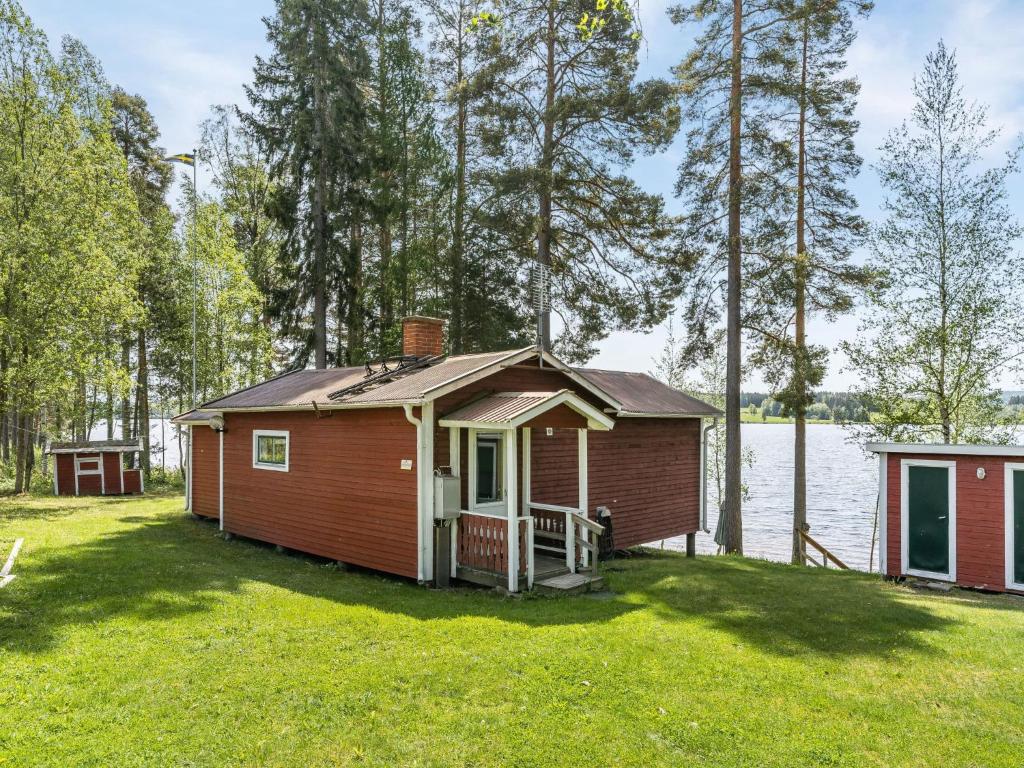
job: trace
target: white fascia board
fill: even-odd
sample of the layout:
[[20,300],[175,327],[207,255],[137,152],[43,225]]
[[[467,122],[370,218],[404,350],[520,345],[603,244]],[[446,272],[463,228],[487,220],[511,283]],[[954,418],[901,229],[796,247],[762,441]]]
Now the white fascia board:
[[676,413],[654,413],[621,411],[614,412],[614,415],[619,418],[646,418],[669,419],[692,419],[715,418],[720,418],[724,415],[720,413],[690,413],[686,414]]
[[912,444],[890,443],[868,443],[865,447],[867,451],[875,453],[938,455],[993,456],[1024,456],[1024,446],[1014,445],[984,445],[962,444]]

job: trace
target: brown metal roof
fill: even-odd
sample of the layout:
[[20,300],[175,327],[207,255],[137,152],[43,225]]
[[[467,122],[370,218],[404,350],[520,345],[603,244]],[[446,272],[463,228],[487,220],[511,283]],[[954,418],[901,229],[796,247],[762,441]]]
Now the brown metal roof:
[[314,401],[320,404],[329,403],[328,394],[362,380],[365,376],[365,367],[349,367],[347,368],[313,369],[292,371],[272,379],[203,404],[201,409],[269,408],[308,405]]
[[516,354],[524,350],[505,351],[449,357],[429,367],[416,370],[380,385],[373,389],[341,399],[341,403],[366,403],[404,401],[420,399],[430,391]]
[[562,390],[557,392],[509,392],[499,393],[481,398],[450,413],[443,416],[443,419],[452,421],[479,422],[493,424],[508,422],[566,391]]
[[202,423],[207,423],[214,413],[194,409],[186,412],[173,417],[170,421],[175,424]]
[[[447,357],[419,368],[397,369],[388,377],[368,383],[366,388],[331,398],[332,394],[367,380],[366,369],[362,367],[294,371],[203,404],[199,410],[262,409],[308,407],[314,402],[319,406],[356,406],[391,405],[422,400],[440,387],[453,384],[474,373],[531,349],[524,349]],[[716,408],[667,386],[646,374],[578,368],[573,370],[595,387],[621,403],[623,413],[640,415],[701,416],[721,415]],[[190,413],[175,418],[179,422],[203,419],[198,415],[193,420]]]
[[622,414],[684,416],[719,416],[723,412],[713,406],[679,391],[644,373],[577,368],[576,371],[622,403]]

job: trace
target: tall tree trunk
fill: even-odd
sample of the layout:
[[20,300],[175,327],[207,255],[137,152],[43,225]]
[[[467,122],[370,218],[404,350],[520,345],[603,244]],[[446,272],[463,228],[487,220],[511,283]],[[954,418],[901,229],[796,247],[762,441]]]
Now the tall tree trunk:
[[[555,118],[554,109],[556,78],[555,63],[555,49],[557,38],[555,11],[556,5],[555,0],[549,0],[547,4],[546,54],[545,75],[546,79],[545,92],[545,108],[543,118],[543,135],[540,168],[541,182],[539,196],[539,223],[537,260],[542,266],[550,268],[551,264],[552,192],[554,156],[554,128]],[[539,329],[538,340],[543,350],[551,350],[550,307],[546,307],[538,316]]]
[[805,18],[803,24],[798,140],[797,196],[796,219],[796,256],[794,273],[795,307],[794,391],[798,394],[794,416],[794,514],[793,524],[792,563],[804,565],[805,561],[805,549],[800,532],[807,530],[806,489],[806,407],[804,396],[807,386],[807,367],[808,359],[806,346],[805,313],[808,262],[805,237],[806,222],[805,213],[806,185],[806,115],[809,33],[809,20]]
[[[313,318],[315,368],[326,369],[327,357],[327,259],[328,251],[326,218],[327,214],[327,200],[326,133],[324,124],[329,117],[325,114],[327,108],[322,71],[315,74],[314,95],[314,108],[313,147],[315,175],[311,199],[313,223],[313,297],[314,301]],[[320,68],[324,67],[327,63],[320,63]]]
[[724,521],[724,552],[742,554],[742,520],[741,475],[742,465],[740,416],[741,365],[741,278],[742,274],[741,231],[741,185],[742,47],[742,0],[733,0],[731,56],[729,171],[728,224],[727,351],[726,378],[726,436],[725,497],[722,510]]
[[[132,413],[131,394],[125,397],[121,401],[122,405],[120,414],[122,439],[129,442],[132,438],[131,426],[132,422]],[[130,359],[131,341],[127,339],[122,342],[121,366],[126,375],[130,375]]]
[[24,431],[20,428],[22,421],[20,411],[15,411],[13,422],[14,429],[15,481],[14,490],[15,494],[22,493],[25,489],[25,455],[24,446],[25,440]]
[[345,320],[347,343],[347,365],[361,365],[366,359],[363,342],[364,334],[362,304],[362,226],[358,212],[351,227],[351,237],[348,262],[346,269],[345,296],[346,311]]
[[142,447],[140,455],[142,471],[147,480],[150,476],[150,425],[148,377],[147,340],[145,327],[140,327],[138,334],[138,404],[139,436]]
[[450,254],[450,276],[451,280],[449,337],[452,354],[461,354],[464,350],[464,264],[465,212],[467,195],[466,176],[468,106],[468,97],[463,68],[465,52],[464,45],[465,27],[459,24],[458,43],[456,57],[457,79],[455,196],[452,246]]
[[23,416],[22,430],[21,428],[23,449],[25,454],[24,461],[23,491],[27,493],[31,491],[31,482],[35,461],[35,443],[34,438],[35,428],[35,421],[32,415],[28,414]]

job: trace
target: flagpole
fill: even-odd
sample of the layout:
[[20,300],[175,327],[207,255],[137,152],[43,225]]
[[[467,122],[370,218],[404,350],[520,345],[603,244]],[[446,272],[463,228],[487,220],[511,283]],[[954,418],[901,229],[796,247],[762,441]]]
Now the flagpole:
[[192,287],[193,292],[192,297],[192,407],[196,408],[197,404],[197,265],[198,235],[198,218],[197,161],[196,150],[193,148],[193,210]]

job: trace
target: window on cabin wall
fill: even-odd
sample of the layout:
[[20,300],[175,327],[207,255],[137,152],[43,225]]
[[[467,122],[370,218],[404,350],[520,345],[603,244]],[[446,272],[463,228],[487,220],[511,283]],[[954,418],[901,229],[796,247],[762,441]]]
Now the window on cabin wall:
[[281,471],[288,471],[289,465],[289,435],[288,431],[255,430],[253,434],[253,468]]

